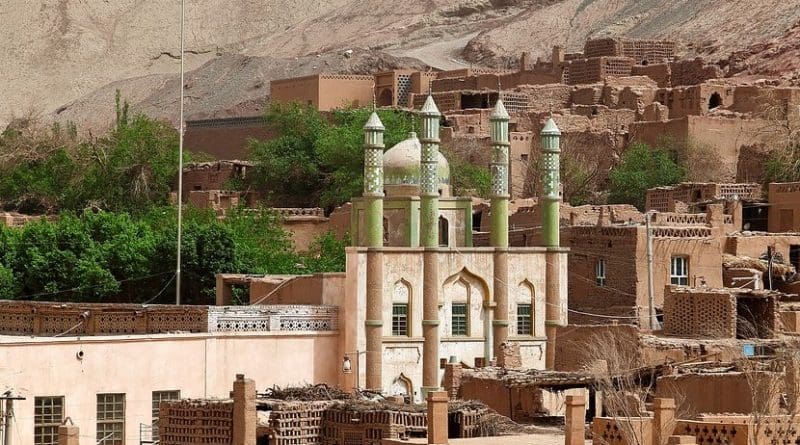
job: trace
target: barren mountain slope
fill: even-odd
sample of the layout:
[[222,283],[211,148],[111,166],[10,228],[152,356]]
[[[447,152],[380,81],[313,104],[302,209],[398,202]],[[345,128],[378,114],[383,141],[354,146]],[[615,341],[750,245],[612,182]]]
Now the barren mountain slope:
[[[215,59],[222,65],[234,60],[224,54],[240,54],[252,57],[268,56],[283,59],[286,69],[284,77],[304,72],[301,66],[292,66],[293,58],[320,54],[326,56],[349,48],[379,49],[395,55],[418,57],[435,66],[450,67],[471,63],[510,62],[524,49],[536,55],[546,55],[554,44],[565,44],[572,49],[580,48],[587,36],[625,35],[644,38],[661,37],[688,41],[687,52],[712,54],[724,59],[730,51],[779,36],[800,19],[798,0],[427,0],[408,0],[402,3],[386,0],[187,0],[187,65],[191,70]],[[113,83],[130,78],[139,90],[129,93],[145,99],[166,83],[147,76],[178,72],[179,0],[10,0],[0,3],[0,125],[32,108],[47,113],[102,88],[107,92]],[[246,102],[252,94],[230,88],[221,104]],[[272,75],[243,70],[267,84]],[[217,70],[232,73],[238,62]]]
[[678,40],[685,55],[707,55],[713,58],[725,58],[730,52],[780,35],[800,20],[800,3],[796,0],[702,0],[567,0],[542,8],[529,10],[513,18],[507,25],[483,32],[469,43],[463,55],[474,62],[496,63],[515,58],[521,51],[530,50],[533,54],[546,55],[555,44],[565,45],[568,51],[581,50],[586,39],[622,35],[632,38],[656,38]]
[[[377,51],[357,50],[347,57],[337,53],[288,59],[227,54],[219,57],[186,74],[186,118],[192,119],[260,114],[269,93],[269,79],[283,78],[295,75],[306,75],[323,71],[358,74],[371,73],[374,69],[385,70],[403,67],[424,68],[423,64],[414,59],[399,58]],[[131,105],[134,112],[143,112],[153,117],[168,120],[177,125],[179,112],[178,107],[179,73],[155,74],[113,82],[56,110],[52,118],[80,123],[80,129],[101,129],[107,126],[114,115],[114,99],[117,89]]]

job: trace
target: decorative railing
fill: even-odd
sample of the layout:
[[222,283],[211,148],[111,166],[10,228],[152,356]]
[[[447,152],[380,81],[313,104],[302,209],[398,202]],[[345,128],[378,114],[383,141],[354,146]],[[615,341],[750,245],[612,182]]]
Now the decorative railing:
[[338,308],[334,306],[280,305],[271,305],[269,306],[219,306],[209,307],[208,314],[208,332],[251,332],[274,331],[338,331]]
[[338,331],[338,308],[334,306],[302,305],[276,305],[222,306],[107,304],[0,301],[0,334],[11,335],[45,336],[139,335],[169,333],[304,331]]
[[657,225],[670,225],[693,226],[703,226],[707,225],[707,215],[703,213],[656,213],[654,223]]

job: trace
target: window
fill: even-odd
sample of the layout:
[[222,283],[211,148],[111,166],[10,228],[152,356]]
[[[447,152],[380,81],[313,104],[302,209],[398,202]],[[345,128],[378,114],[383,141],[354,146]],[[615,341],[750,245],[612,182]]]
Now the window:
[[440,216],[438,221],[439,227],[439,247],[449,247],[449,223],[447,219],[441,216]]
[[98,445],[124,445],[125,399],[125,394],[116,393],[118,394],[97,394],[97,428],[96,439]]
[[64,406],[64,397],[60,396],[56,397],[35,397],[34,402],[34,445],[58,445],[58,429],[63,420]]
[[392,336],[408,336],[408,304],[393,304],[392,315]]
[[456,336],[463,336],[467,335],[468,324],[467,313],[467,303],[452,303],[451,335]]
[[528,161],[529,159],[529,154],[524,153],[520,155],[520,160],[523,161]]
[[688,258],[681,256],[675,256],[677,257],[672,257],[671,262],[670,282],[672,285],[687,286],[688,284]]
[[532,311],[531,304],[517,304],[517,335],[532,335]]
[[595,272],[596,282],[597,286],[605,286],[606,278],[606,263],[605,259],[599,259],[596,263]]

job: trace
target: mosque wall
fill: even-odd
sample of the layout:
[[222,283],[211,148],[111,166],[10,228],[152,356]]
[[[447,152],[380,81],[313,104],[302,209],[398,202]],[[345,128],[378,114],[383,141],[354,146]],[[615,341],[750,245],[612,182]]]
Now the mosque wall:
[[[400,391],[410,380],[413,391],[418,391],[422,381],[423,254],[421,248],[388,248],[382,249],[383,261],[383,387],[390,392]],[[479,357],[483,357],[487,317],[485,308],[493,302],[494,262],[493,248],[441,249],[439,256],[440,308],[440,358],[449,360],[451,356],[470,365]],[[546,257],[544,248],[513,248],[508,255],[509,302],[508,315],[510,340],[519,343],[523,367],[544,369],[545,333],[545,279]],[[347,282],[345,286],[346,300],[353,303],[353,311],[343,310],[343,325],[352,327],[354,334],[345,350],[364,351],[366,346],[363,322],[366,316],[366,248],[347,248]],[[392,334],[392,304],[408,304],[408,334],[401,336]],[[452,308],[454,303],[467,303],[467,336],[451,336],[453,319]],[[532,304],[532,335],[517,335],[517,308],[519,304]],[[561,254],[561,277],[567,277],[566,251]],[[364,382],[364,353],[359,367],[360,381]],[[561,296],[567,296],[567,280],[560,282]],[[565,301],[561,310],[562,318],[566,320],[567,305]]]

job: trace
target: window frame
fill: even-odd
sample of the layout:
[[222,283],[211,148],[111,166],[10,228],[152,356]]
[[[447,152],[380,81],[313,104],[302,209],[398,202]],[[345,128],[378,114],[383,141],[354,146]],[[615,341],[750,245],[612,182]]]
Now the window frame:
[[607,261],[603,258],[601,258],[596,261],[595,266],[595,284],[600,287],[605,287],[607,279],[606,273],[607,267]]
[[[391,332],[392,336],[409,336],[409,322],[408,324],[409,316],[409,305],[406,303],[392,303],[392,309]],[[397,310],[401,308],[405,309],[403,313],[399,313]]]
[[[34,445],[58,445],[58,428],[64,421],[65,396],[38,396],[34,398]],[[39,411],[49,407],[50,412],[46,414]],[[58,418],[56,422],[55,418],[55,410],[58,406]],[[50,402],[47,404],[40,405],[40,402]],[[49,422],[42,421],[45,416]],[[58,404],[54,403],[56,401],[60,402]]]
[[671,256],[670,265],[670,284],[677,286],[689,286],[689,264],[690,260],[688,256],[682,255]]
[[[126,393],[98,393],[96,400],[96,432],[95,439],[99,445],[125,445]],[[109,433],[114,433],[115,437],[119,433],[119,438],[112,437],[102,441]],[[101,419],[101,404],[104,409]],[[106,409],[110,404],[112,407],[111,411]],[[121,405],[118,411],[116,405]],[[119,413],[120,417],[116,417]],[[108,417],[111,413],[111,418]],[[117,425],[119,427],[117,432]]]
[[[455,302],[451,304],[451,323],[450,336],[469,336],[469,307],[468,303]],[[456,313],[456,307],[459,307],[459,313]],[[459,328],[458,333],[456,328],[457,324]],[[463,308],[463,313],[461,312],[461,308]],[[458,323],[455,321],[458,320]]]
[[[533,306],[529,303],[518,303],[516,311],[516,334],[522,336],[530,336],[534,334],[533,325]],[[522,313],[521,309],[527,308],[527,313]],[[523,329],[526,325],[527,329]],[[526,322],[522,321],[526,320]]]

